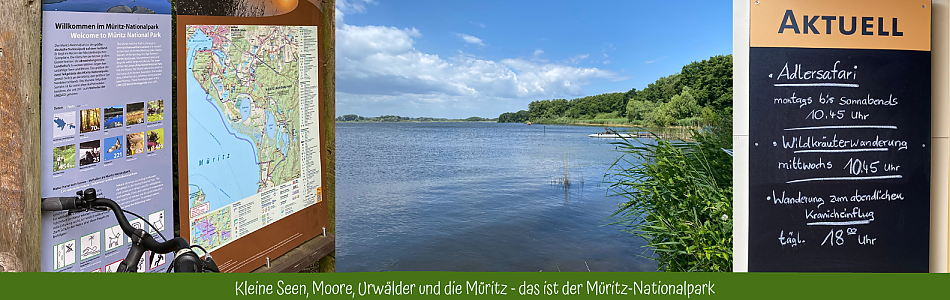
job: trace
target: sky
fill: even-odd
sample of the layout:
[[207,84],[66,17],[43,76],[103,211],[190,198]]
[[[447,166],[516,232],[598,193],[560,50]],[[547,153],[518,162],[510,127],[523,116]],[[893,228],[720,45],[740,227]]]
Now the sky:
[[413,117],[464,118],[475,116],[496,119],[501,113],[526,110],[530,101],[552,99],[568,99],[613,92],[625,92],[633,88],[642,89],[659,78],[679,72],[684,65],[714,56],[732,54],[732,1],[570,1],[548,0],[539,1],[335,0],[336,5],[336,115],[355,114],[367,117],[394,115]]

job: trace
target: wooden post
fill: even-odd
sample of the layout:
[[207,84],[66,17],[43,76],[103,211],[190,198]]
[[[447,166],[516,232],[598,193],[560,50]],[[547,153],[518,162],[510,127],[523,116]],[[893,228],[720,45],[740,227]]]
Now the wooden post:
[[0,5],[0,156],[5,160],[0,166],[2,170],[0,177],[0,272],[40,271],[40,150],[40,76],[41,40],[41,0],[1,0]]
[[[329,226],[326,233],[335,234],[335,103],[335,0],[321,0],[317,6],[321,8],[324,15],[323,22],[319,29],[324,31],[325,39],[321,43],[319,52],[326,71],[321,84],[321,91],[325,100],[322,109],[322,119],[326,145],[325,144],[326,165],[324,171],[327,177],[324,196],[328,204]],[[320,259],[316,269],[320,272],[335,272],[335,251]]]

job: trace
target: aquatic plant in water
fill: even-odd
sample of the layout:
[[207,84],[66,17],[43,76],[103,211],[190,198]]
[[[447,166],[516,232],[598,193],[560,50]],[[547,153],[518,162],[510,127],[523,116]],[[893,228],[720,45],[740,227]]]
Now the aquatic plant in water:
[[[581,176],[572,180],[570,173],[570,168],[568,163],[568,159],[565,157],[563,160],[563,176],[560,176],[551,180],[550,183],[555,186],[558,186],[558,188],[563,190],[565,199],[565,203],[569,202],[572,184],[578,184],[582,192],[584,185],[584,180],[583,176]],[[579,179],[579,182],[576,180]]]

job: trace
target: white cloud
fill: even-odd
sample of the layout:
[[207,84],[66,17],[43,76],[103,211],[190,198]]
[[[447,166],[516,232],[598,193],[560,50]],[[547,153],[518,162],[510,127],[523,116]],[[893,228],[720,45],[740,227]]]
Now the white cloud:
[[581,54],[570,58],[567,60],[565,61],[571,64],[576,64],[580,62],[585,59],[586,59],[591,55],[587,54]]
[[[423,34],[415,28],[401,28],[381,26],[358,26],[338,24],[336,38],[336,56],[337,107],[340,114],[355,113],[367,116],[390,114],[459,118],[474,116],[493,117],[502,112],[524,109],[528,101],[549,98],[585,95],[582,87],[594,80],[626,80],[612,71],[596,68],[583,68],[561,63],[550,63],[540,58],[544,51],[537,48],[530,57],[493,60],[458,51],[457,55],[446,57],[421,52],[414,47],[415,40],[423,38]],[[473,36],[458,34],[465,42],[482,45],[483,41]],[[589,58],[589,53],[571,57],[570,62]]]
[[644,63],[648,64],[651,64],[656,62],[661,61],[669,57],[667,56],[663,56],[658,58],[650,60],[649,60]]
[[478,22],[470,21],[470,23],[481,28],[486,28],[486,25],[483,24]]
[[371,4],[375,5],[379,3],[373,0],[335,0],[335,7],[340,10],[346,13],[362,13],[366,11],[366,4]]
[[374,5],[379,4],[374,0],[335,0],[335,21],[339,27],[343,22],[344,14],[359,13],[364,13],[366,10],[366,4],[370,4]]
[[[605,43],[605,44],[602,49],[602,55],[603,53],[604,58],[608,58],[609,56],[607,53],[607,52],[611,52],[617,49],[616,48],[612,43]],[[607,62],[604,63],[607,64]]]
[[531,58],[529,58],[533,61],[540,62],[548,62],[548,60],[547,59],[543,59],[542,60],[541,55],[545,54],[543,50],[539,48],[534,51]]
[[482,46],[484,46],[484,45],[481,39],[477,37],[465,34],[459,33],[455,34],[465,42]]

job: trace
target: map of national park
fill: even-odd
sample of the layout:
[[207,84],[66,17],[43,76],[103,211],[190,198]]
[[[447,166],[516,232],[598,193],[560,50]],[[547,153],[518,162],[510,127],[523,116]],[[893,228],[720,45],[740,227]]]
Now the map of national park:
[[69,112],[54,114],[53,119],[53,137],[57,138],[74,135],[76,132],[76,112],[74,111]]
[[191,231],[192,243],[200,245],[208,249],[213,249],[218,247],[231,240],[232,236],[231,214],[229,206],[214,212],[193,220],[191,224]]
[[[298,50],[299,28],[292,26],[257,26],[189,25],[186,29],[188,116],[189,185],[193,196],[190,202],[192,226],[193,238],[204,242],[227,241],[221,230],[233,213],[221,213],[223,209],[233,203],[280,186],[301,176],[300,135],[299,57]],[[203,217],[194,213],[207,214]]]

